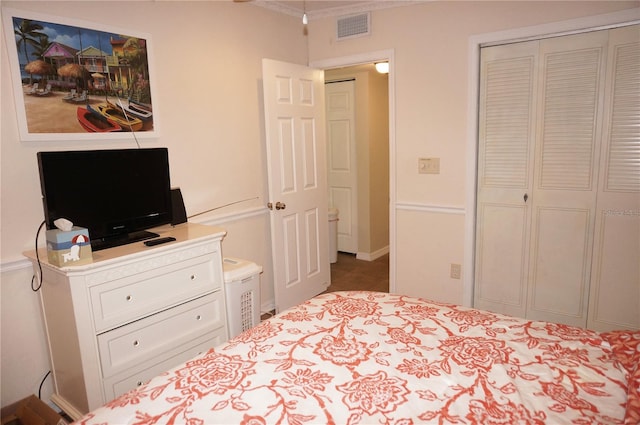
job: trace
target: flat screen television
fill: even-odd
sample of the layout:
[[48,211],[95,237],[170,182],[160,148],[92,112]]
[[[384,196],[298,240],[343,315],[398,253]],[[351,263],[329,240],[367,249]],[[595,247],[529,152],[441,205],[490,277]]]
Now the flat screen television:
[[92,247],[94,251],[152,238],[159,236],[148,229],[172,222],[172,210],[168,152],[166,148],[130,149],[42,152],[37,155],[45,219],[47,229],[55,229],[54,220],[65,217],[75,225],[88,229]]

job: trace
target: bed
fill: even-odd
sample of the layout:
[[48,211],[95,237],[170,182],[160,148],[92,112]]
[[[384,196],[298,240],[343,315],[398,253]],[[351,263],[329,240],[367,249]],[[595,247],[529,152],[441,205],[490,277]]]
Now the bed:
[[568,326],[520,319],[459,306],[430,302],[419,298],[384,293],[359,291],[322,294],[274,317],[195,358],[168,371],[80,419],[79,424],[151,424],[177,423],[200,424],[408,424],[424,423],[445,424],[594,424],[639,423],[637,397],[640,332],[612,332],[604,334]]

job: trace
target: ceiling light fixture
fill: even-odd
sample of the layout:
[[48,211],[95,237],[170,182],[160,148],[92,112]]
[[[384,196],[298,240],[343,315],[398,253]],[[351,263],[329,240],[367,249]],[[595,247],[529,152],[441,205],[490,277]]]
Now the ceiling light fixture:
[[378,73],[386,74],[389,73],[389,63],[387,62],[378,62],[374,64],[376,69]]
[[307,25],[308,23],[308,19],[306,11],[306,0],[304,0],[303,3],[303,10],[302,21],[303,25]]

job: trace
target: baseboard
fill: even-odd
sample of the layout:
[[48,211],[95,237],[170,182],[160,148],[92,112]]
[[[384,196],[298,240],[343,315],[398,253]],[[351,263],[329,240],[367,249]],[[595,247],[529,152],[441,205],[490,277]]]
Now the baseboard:
[[373,261],[389,253],[390,251],[389,246],[387,246],[382,248],[371,253],[358,252],[356,255],[356,259],[367,261]]
[[261,315],[272,311],[275,310],[275,300],[273,299],[267,301],[261,305]]

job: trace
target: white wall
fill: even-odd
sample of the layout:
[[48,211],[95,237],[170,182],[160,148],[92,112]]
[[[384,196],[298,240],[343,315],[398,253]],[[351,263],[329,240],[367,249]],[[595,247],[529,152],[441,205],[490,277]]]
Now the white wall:
[[[229,232],[223,243],[223,255],[245,258],[263,265],[262,305],[273,305],[273,293],[268,215],[265,209],[266,175],[261,94],[261,59],[265,57],[297,63],[307,63],[306,40],[298,19],[247,4],[229,1],[193,2],[169,1],[152,2],[38,1],[3,1],[1,6],[123,28],[149,34],[151,38],[158,98],[153,101],[160,107],[161,133],[157,140],[140,140],[143,147],[165,146],[169,149],[172,185],[181,187],[188,215],[243,199],[250,200],[197,217],[194,221],[221,225]],[[1,213],[2,230],[0,243],[1,255],[1,406],[6,405],[37,391],[42,378],[50,368],[37,294],[30,290],[32,271],[20,253],[33,249],[37,227],[43,219],[36,156],[38,150],[62,150],[136,146],[131,140],[108,143],[64,142],[23,142],[19,140],[7,53],[7,43],[3,33],[0,57]],[[43,396],[47,399],[52,390],[50,377],[43,388]]]
[[[466,270],[462,270],[463,279],[450,279],[450,263],[465,264],[465,219],[475,212],[466,206],[467,180],[467,137],[469,125],[468,115],[469,105],[476,102],[476,96],[468,92],[470,75],[469,50],[470,38],[477,35],[603,14],[638,7],[638,2],[596,1],[539,2],[517,1],[433,1],[401,7],[377,10],[371,13],[371,35],[337,42],[335,34],[335,16],[311,21],[309,27],[309,57],[311,63],[330,63],[383,50],[393,50],[394,54],[395,108],[395,200],[396,225],[394,229],[396,252],[391,258],[395,263],[396,291],[446,302],[463,303],[469,289],[462,286]],[[418,174],[417,162],[420,157],[440,157],[440,175]]]

